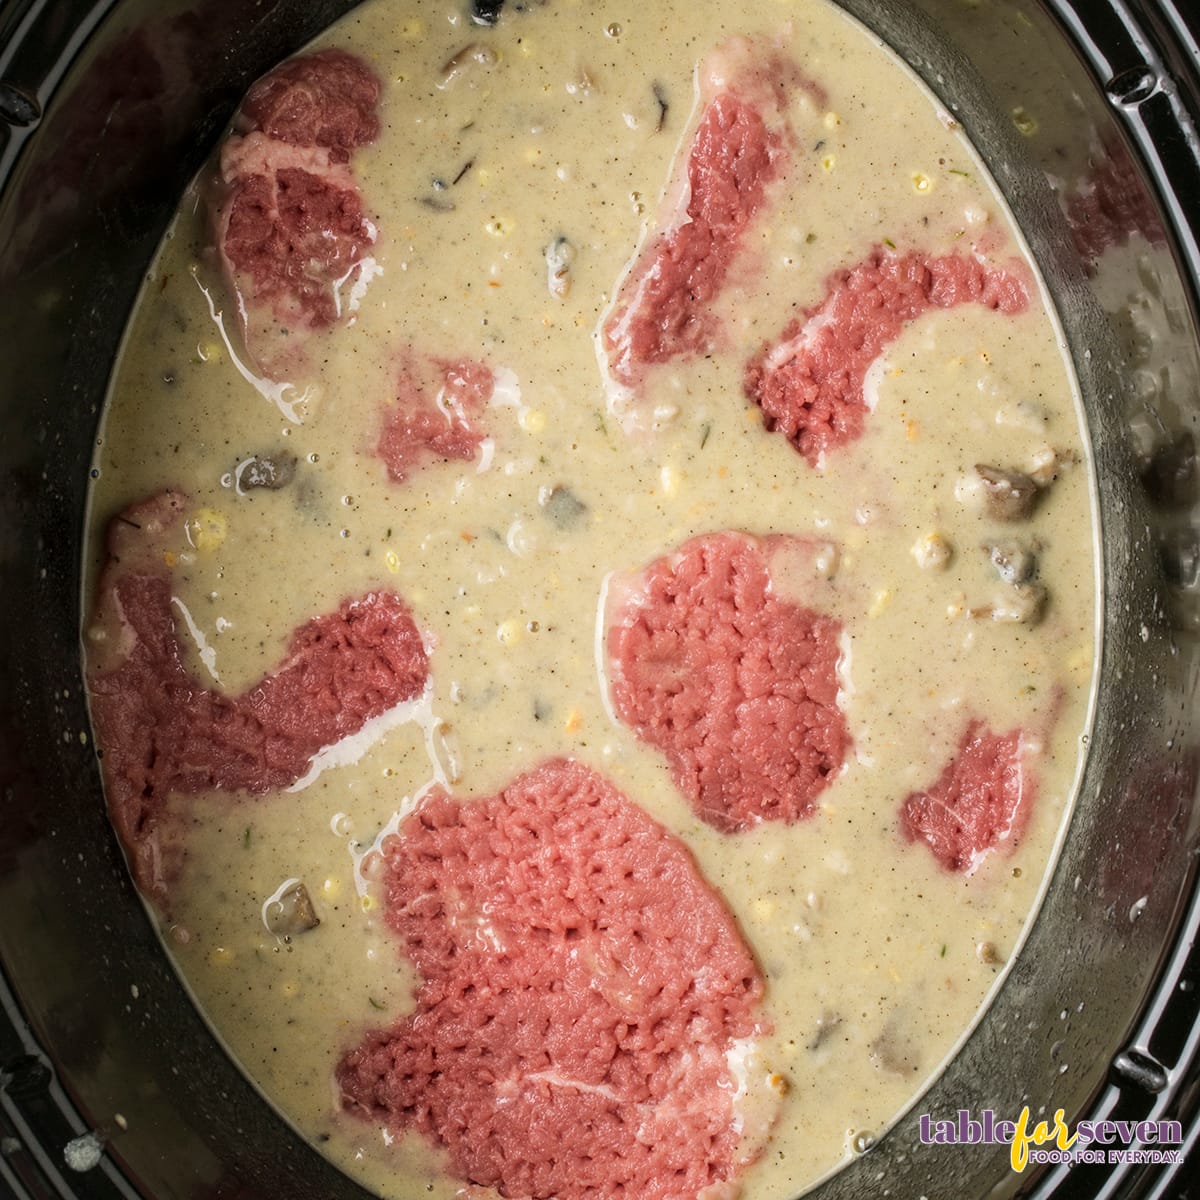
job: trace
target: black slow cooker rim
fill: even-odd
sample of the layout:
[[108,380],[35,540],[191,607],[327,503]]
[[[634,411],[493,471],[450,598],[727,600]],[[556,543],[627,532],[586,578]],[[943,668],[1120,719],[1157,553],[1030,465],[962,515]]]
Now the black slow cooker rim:
[[[1171,0],[1133,5],[1117,0],[1100,7],[1081,0],[1039,0],[1074,46],[1099,88],[1110,98],[1126,138],[1155,191],[1189,295],[1193,319],[1200,310],[1200,206],[1190,210],[1185,198],[1200,197],[1200,142],[1195,134],[1200,115],[1200,17]],[[1019,1195],[1045,1200],[1093,1200],[1185,1196],[1200,1135],[1200,893],[1194,864],[1171,942],[1153,988],[1087,1115],[1092,1119],[1181,1119],[1186,1132],[1184,1162],[1173,1166],[1121,1164],[1102,1178],[1076,1167],[1049,1169],[1030,1177]],[[139,1194],[105,1156],[98,1170],[73,1178],[43,1148],[58,1148],[91,1128],[58,1078],[0,963],[0,1190],[18,1198],[50,1196],[128,1197]],[[8,126],[0,155],[0,192],[6,186],[27,143],[82,44],[119,4],[119,0],[68,0],[76,19],[59,43],[38,38],[37,20],[45,0],[12,0],[0,7],[0,120]],[[13,1166],[4,1139],[44,1150]]]
[[[1163,213],[1194,321],[1200,310],[1200,104],[1200,14],[1168,0],[1134,6],[1119,0],[1100,5],[1081,0],[1043,0],[1045,7],[1069,39],[1095,83],[1106,95]],[[1018,1194],[1031,1200],[1146,1200],[1188,1195],[1200,1149],[1200,874],[1194,861],[1170,946],[1122,1051],[1112,1060],[1107,1081],[1085,1114],[1092,1120],[1181,1120],[1185,1133],[1182,1161],[1176,1164],[1118,1164],[1097,1186],[1098,1173],[1064,1165],[1046,1169]]]

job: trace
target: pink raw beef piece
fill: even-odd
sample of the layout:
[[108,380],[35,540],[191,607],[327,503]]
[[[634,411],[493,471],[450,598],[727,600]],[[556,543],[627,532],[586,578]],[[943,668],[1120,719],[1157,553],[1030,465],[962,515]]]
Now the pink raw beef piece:
[[108,537],[109,558],[101,576],[91,624],[87,683],[110,815],[142,890],[163,901],[169,873],[162,862],[158,823],[167,794],[216,789],[260,793],[285,788],[298,781],[317,751],[359,731],[367,721],[422,693],[428,677],[427,652],[406,604],[392,592],[376,592],[345,601],[336,611],[314,618],[294,633],[287,656],[277,669],[239,697],[200,685],[185,669],[177,638],[170,577],[163,553],[179,531],[188,500],[179,492],[166,491],[136,505],[113,520]]
[[349,1110],[397,1131],[415,1129],[446,1149],[454,1172],[471,1186],[497,1188],[504,1197],[538,1200],[681,1200],[734,1195],[734,1177],[762,1146],[743,1140],[731,1058],[768,1028],[759,1012],[764,982],[732,918],[681,843],[598,774],[574,760],[551,760],[517,778],[495,796],[467,801],[434,789],[381,846],[386,918],[421,977],[413,1013],[368,1035],[336,1067],[343,1101]]
[[352,312],[375,267],[370,255],[376,236],[349,164],[354,150],[375,140],[379,127],[376,109],[382,86],[372,71],[358,59],[342,51],[328,50],[292,59],[256,83],[249,92],[220,154],[220,183],[213,212],[217,244],[227,282],[241,302],[252,351],[259,352],[264,327],[272,320],[289,334],[329,328]]
[[772,584],[770,555],[786,545],[793,553],[813,548],[795,537],[759,540],[741,533],[724,532],[695,538],[633,579],[610,585],[607,642],[612,704],[617,717],[668,758],[676,784],[702,819],[725,832],[742,831],[766,819],[793,822],[813,815],[818,795],[842,768],[850,737],[838,703],[839,621],[779,596]]
[[941,865],[948,871],[972,874],[989,853],[1006,845],[1011,850],[1026,826],[1036,787],[1022,756],[1022,734],[1018,729],[998,736],[979,719],[969,724],[956,755],[929,789],[908,795],[901,809],[901,826],[907,840],[924,842]]
[[745,377],[745,394],[762,409],[766,429],[782,433],[811,464],[819,467],[826,452],[858,438],[863,430],[866,412],[863,387],[869,367],[910,322],[931,311],[971,302],[1010,316],[1027,310],[1029,299],[1023,269],[1017,264],[1005,271],[966,254],[931,256],[915,251],[899,253],[877,248],[861,264],[835,272],[828,281],[826,298],[788,326],[775,344],[766,348],[749,363]]
[[329,49],[289,60],[255,83],[244,98],[237,122],[239,133],[259,130],[272,139],[298,146],[319,146],[328,150],[330,161],[345,163],[357,148],[373,143],[379,132],[377,109],[381,89],[376,75],[359,58],[339,49]]
[[386,465],[389,478],[400,484],[426,463],[441,460],[473,461],[486,438],[480,422],[496,385],[492,371],[482,363],[466,360],[458,362],[435,361],[423,367],[410,355],[399,374],[396,402],[387,407],[376,452]]
[[613,381],[625,388],[636,387],[648,365],[708,352],[718,335],[718,325],[710,306],[723,287],[746,230],[764,202],[769,183],[786,167],[793,136],[785,117],[789,90],[803,82],[796,66],[771,49],[745,39],[735,39],[715,51],[698,69],[698,83],[704,107],[682,169],[670,187],[662,218],[663,229],[638,255],[620,286],[616,300],[600,331],[600,347]]

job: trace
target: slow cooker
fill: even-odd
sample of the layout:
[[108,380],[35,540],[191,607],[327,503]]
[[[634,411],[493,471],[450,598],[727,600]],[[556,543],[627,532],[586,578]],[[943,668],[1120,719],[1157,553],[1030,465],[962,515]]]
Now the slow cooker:
[[[1024,229],[1060,310],[1080,381],[1094,450],[1103,551],[1103,648],[1096,713],[1077,807],[1039,916],[992,1004],[930,1091],[885,1135],[812,1193],[823,1200],[1006,1197],[1184,1197],[1197,1194],[1200,1133],[1200,905],[1195,862],[1199,847],[1200,487],[1194,432],[1200,417],[1200,349],[1195,318],[1200,278],[1200,15],[1184,0],[840,0],[923,77],[984,155]],[[89,464],[108,378],[130,306],[177,201],[252,80],[354,5],[348,0],[8,0],[0,4],[0,316],[4,351],[0,395],[0,1195],[205,1200],[365,1196],[273,1111],[220,1047],[165,958],[106,820],[79,667],[80,548]],[[925,1145],[920,1115],[989,1111],[1010,1120],[1025,1108],[1038,1120],[1178,1121],[1183,1140],[1170,1162],[1080,1162],[1012,1168],[1008,1145]],[[1081,202],[1127,252],[1104,253],[1069,233],[1064,211]],[[1107,189],[1077,176],[1079,162],[1119,167]],[[502,5],[461,0],[467,15],[486,24]]]

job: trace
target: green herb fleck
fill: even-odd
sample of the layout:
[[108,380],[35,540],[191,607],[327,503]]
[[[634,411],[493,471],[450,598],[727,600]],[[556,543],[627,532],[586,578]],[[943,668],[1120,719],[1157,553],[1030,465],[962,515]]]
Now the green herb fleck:
[[711,434],[712,428],[711,422],[706,422],[701,426],[700,449],[705,447]]
[[372,997],[368,997],[371,1006],[378,1011],[382,1011],[385,1009],[385,1005],[381,1002]]
[[607,437],[608,432],[605,420],[603,415],[599,410],[595,410],[596,431]]
[[243,847],[245,849],[249,849],[251,843],[252,829],[249,825],[244,830],[242,841]]
[[959,169],[951,168],[947,170],[949,174],[964,178],[970,178],[969,172]]
[[889,238],[885,237],[883,240],[884,244],[891,249],[893,250],[897,249],[895,243]]
[[940,952],[940,957],[945,958],[947,951],[947,944],[942,944]]

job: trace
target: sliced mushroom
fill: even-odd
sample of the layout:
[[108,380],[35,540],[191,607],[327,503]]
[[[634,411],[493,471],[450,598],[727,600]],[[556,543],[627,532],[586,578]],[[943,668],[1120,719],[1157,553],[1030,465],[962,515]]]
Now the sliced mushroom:
[[652,86],[653,95],[658,111],[658,115],[655,128],[657,132],[661,132],[665,126],[668,112],[670,107],[664,86],[656,80]]
[[295,455],[285,452],[268,455],[255,455],[240,463],[235,472],[235,479],[238,490],[243,492],[255,489],[278,490],[288,485],[294,477],[297,461]]
[[976,958],[985,965],[1000,965],[1004,961],[994,943],[990,941],[984,940],[976,944]]
[[870,1044],[870,1056],[875,1065],[890,1073],[905,1076],[915,1074],[920,1069],[920,1050],[907,1027],[907,1017],[898,1009],[888,1017],[881,1032]]
[[310,896],[303,882],[295,879],[285,886],[263,906],[263,919],[268,931],[284,940],[316,928],[321,922],[315,913]]
[[447,213],[455,211],[456,207],[453,201],[446,199],[440,195],[436,194],[419,197],[418,202],[428,209],[438,213]]
[[1002,469],[984,464],[976,464],[975,471],[982,483],[986,513],[993,519],[1004,522],[1014,522],[1027,519],[1032,513],[1038,499],[1039,489],[1035,479],[1023,472]]
[[439,88],[445,88],[466,72],[475,67],[490,68],[498,62],[498,56],[495,50],[480,43],[473,42],[461,47],[442,67],[440,73]]
[[840,1015],[826,1008],[817,1020],[815,1032],[807,1044],[807,1049],[811,1052],[815,1052],[823,1045],[842,1023],[842,1019]]
[[543,509],[548,517],[558,528],[566,530],[575,527],[586,513],[587,507],[568,487],[557,485],[551,489],[542,502]]
[[558,235],[545,250],[545,257],[548,273],[548,289],[552,295],[560,299],[565,298],[569,292],[572,282],[570,268],[575,256],[575,251],[571,242],[564,235]]
[[1012,585],[1026,584],[1035,577],[1038,566],[1036,545],[1028,545],[1016,540],[1003,540],[985,543],[984,547],[994,568],[1003,582]]

